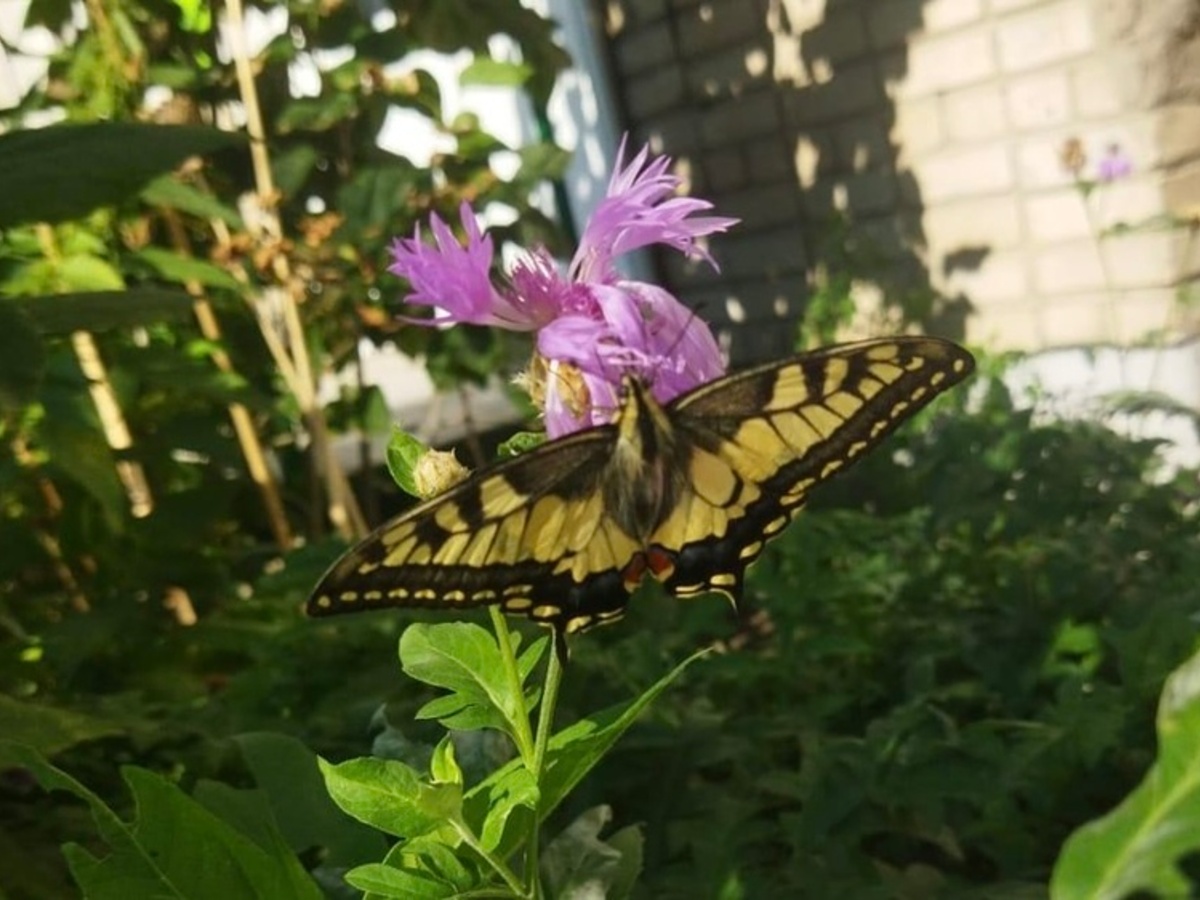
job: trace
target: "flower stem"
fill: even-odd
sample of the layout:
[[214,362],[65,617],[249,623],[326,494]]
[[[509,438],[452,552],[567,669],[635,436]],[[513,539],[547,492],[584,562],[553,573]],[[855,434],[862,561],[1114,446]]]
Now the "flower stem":
[[[549,739],[553,727],[553,720],[563,671],[558,652],[550,652],[539,711],[531,774],[540,789]],[[540,881],[538,876],[539,840],[541,812],[538,808],[533,816],[527,841],[527,875],[534,897],[541,897]]]

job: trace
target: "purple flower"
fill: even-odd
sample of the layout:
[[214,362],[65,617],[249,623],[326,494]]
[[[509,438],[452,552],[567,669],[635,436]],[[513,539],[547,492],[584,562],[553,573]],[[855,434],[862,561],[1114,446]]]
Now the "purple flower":
[[1098,164],[1097,179],[1103,182],[1111,182],[1131,175],[1133,170],[1133,161],[1117,143],[1111,143],[1106,149],[1105,154]]
[[645,380],[661,403],[722,374],[724,366],[717,343],[707,325],[669,293],[656,285],[622,279],[614,265],[618,256],[657,242],[716,265],[696,239],[726,230],[737,219],[694,215],[712,208],[707,201],[674,196],[680,180],[668,172],[669,158],[650,159],[646,148],[624,166],[624,141],[607,192],[585,229],[565,277],[544,249],[529,250],[499,286],[490,276],[495,251],[491,239],[482,235],[467,203],[459,209],[467,244],[461,246],[447,225],[435,215],[429,221],[435,244],[424,243],[419,228],[413,238],[395,240],[390,271],[409,280],[412,290],[407,301],[441,311],[434,319],[409,319],[420,324],[463,322],[537,331],[537,351],[525,383],[542,409],[550,438],[611,420],[617,408],[622,378],[629,374]]

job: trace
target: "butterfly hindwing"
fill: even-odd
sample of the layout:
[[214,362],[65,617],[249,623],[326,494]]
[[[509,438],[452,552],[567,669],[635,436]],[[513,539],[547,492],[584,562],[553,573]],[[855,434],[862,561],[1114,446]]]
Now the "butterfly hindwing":
[[674,569],[663,585],[679,597],[717,589],[738,598],[744,571],[771,538],[778,534],[803,506],[810,490],[860,457],[937,394],[961,380],[972,368],[971,356],[956,346],[936,339],[908,338],[844,345],[753,368],[697,388],[668,406],[667,411],[688,452],[688,488],[651,540],[674,557]]

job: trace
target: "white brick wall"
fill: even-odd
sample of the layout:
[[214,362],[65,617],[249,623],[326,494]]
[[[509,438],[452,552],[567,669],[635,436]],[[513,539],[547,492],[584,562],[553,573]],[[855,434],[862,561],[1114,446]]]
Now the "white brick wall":
[[[639,25],[615,47],[636,131],[662,137],[666,151],[687,156],[701,191],[725,213],[742,216],[750,236],[713,242],[731,283],[750,306],[794,290],[834,210],[850,216],[856,237],[871,243],[900,269],[924,271],[932,288],[971,301],[970,336],[1023,347],[1134,339],[1172,324],[1200,324],[1174,305],[1178,284],[1200,260],[1178,231],[1136,229],[1165,215],[1194,215],[1200,206],[1200,80],[1191,61],[1200,60],[1200,40],[1181,27],[1197,0],[676,0],[602,0],[636,8],[626,17]],[[1130,176],[1086,191],[1111,146],[1133,164]],[[1080,141],[1088,159],[1079,173],[1064,169],[1061,152],[1069,140]],[[720,279],[698,281],[688,282],[719,293]],[[778,315],[750,309],[747,322]]]

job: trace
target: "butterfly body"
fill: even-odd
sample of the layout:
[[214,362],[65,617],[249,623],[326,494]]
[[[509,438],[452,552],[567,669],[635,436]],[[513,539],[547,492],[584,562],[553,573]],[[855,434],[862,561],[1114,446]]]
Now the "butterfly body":
[[621,404],[612,423],[576,433],[475,473],[471,478],[380,527],[340,559],[321,580],[307,608],[313,616],[389,606],[465,607],[492,604],[552,626],[560,636],[621,617],[633,589],[647,576],[660,580],[668,591],[683,598],[715,589],[739,599],[745,569],[801,509],[812,487],[842,470],[938,393],[963,379],[974,366],[970,354],[945,340],[913,337],[863,341],[769,363],[710,382],[663,405],[644,382],[626,378]]

